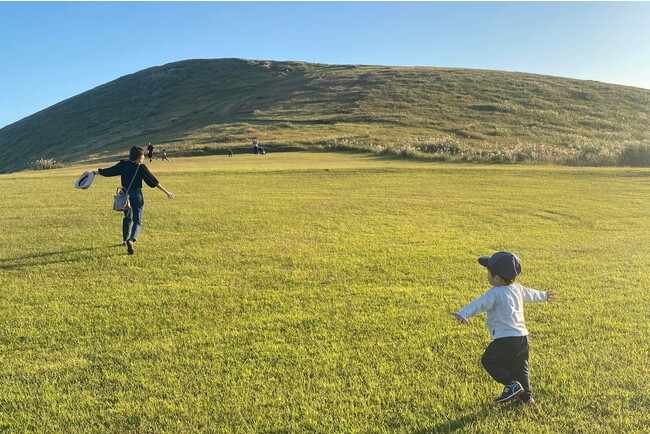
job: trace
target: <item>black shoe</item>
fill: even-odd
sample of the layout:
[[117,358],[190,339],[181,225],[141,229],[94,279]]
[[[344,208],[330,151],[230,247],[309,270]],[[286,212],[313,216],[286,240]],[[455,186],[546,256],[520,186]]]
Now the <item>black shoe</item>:
[[516,405],[525,406],[523,405],[530,407],[537,405],[536,404],[535,400],[532,397],[525,401],[519,398],[516,398],[512,400],[512,404]]
[[[133,246],[133,240],[130,239],[126,241],[126,243],[127,251],[129,255],[133,255],[134,251]],[[522,390],[523,392],[523,389]]]
[[515,381],[509,385],[505,386],[504,390],[500,397],[496,398],[496,403],[506,403],[511,401],[518,396],[524,393],[525,391],[524,389],[518,381]]

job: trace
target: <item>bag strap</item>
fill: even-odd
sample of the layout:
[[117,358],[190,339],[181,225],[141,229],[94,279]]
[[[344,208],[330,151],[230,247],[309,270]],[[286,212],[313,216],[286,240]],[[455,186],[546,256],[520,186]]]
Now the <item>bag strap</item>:
[[140,166],[140,164],[138,163],[132,179],[129,185],[126,190],[127,194],[134,181],[138,170]]

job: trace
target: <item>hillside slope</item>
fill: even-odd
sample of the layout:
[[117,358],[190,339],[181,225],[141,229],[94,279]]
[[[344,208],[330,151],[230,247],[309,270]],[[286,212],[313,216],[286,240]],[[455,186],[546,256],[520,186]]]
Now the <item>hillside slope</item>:
[[335,65],[229,59],[182,61],[148,69],[120,78],[57,104],[0,130],[0,172],[22,170],[37,158],[53,158],[67,163],[123,153],[132,144],[145,145],[150,141],[166,147],[173,153],[245,146],[255,134],[265,146],[336,147],[374,149],[411,150],[422,153],[487,155],[515,153],[523,160],[558,160],[612,154],[631,144],[650,145],[650,90],[585,81],[520,73],[439,68]]

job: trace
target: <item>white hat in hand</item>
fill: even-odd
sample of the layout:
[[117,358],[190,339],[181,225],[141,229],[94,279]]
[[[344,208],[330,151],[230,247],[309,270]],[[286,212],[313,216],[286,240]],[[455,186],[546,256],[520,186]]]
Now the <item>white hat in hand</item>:
[[79,177],[75,183],[75,188],[80,189],[88,189],[93,182],[94,180],[94,172],[88,172],[86,171]]

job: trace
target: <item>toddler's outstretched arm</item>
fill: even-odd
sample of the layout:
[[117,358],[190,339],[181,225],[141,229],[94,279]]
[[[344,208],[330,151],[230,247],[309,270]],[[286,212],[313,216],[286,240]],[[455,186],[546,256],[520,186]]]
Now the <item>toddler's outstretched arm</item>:
[[463,317],[457,313],[453,312],[452,315],[459,323],[467,325],[468,323],[468,321]]

